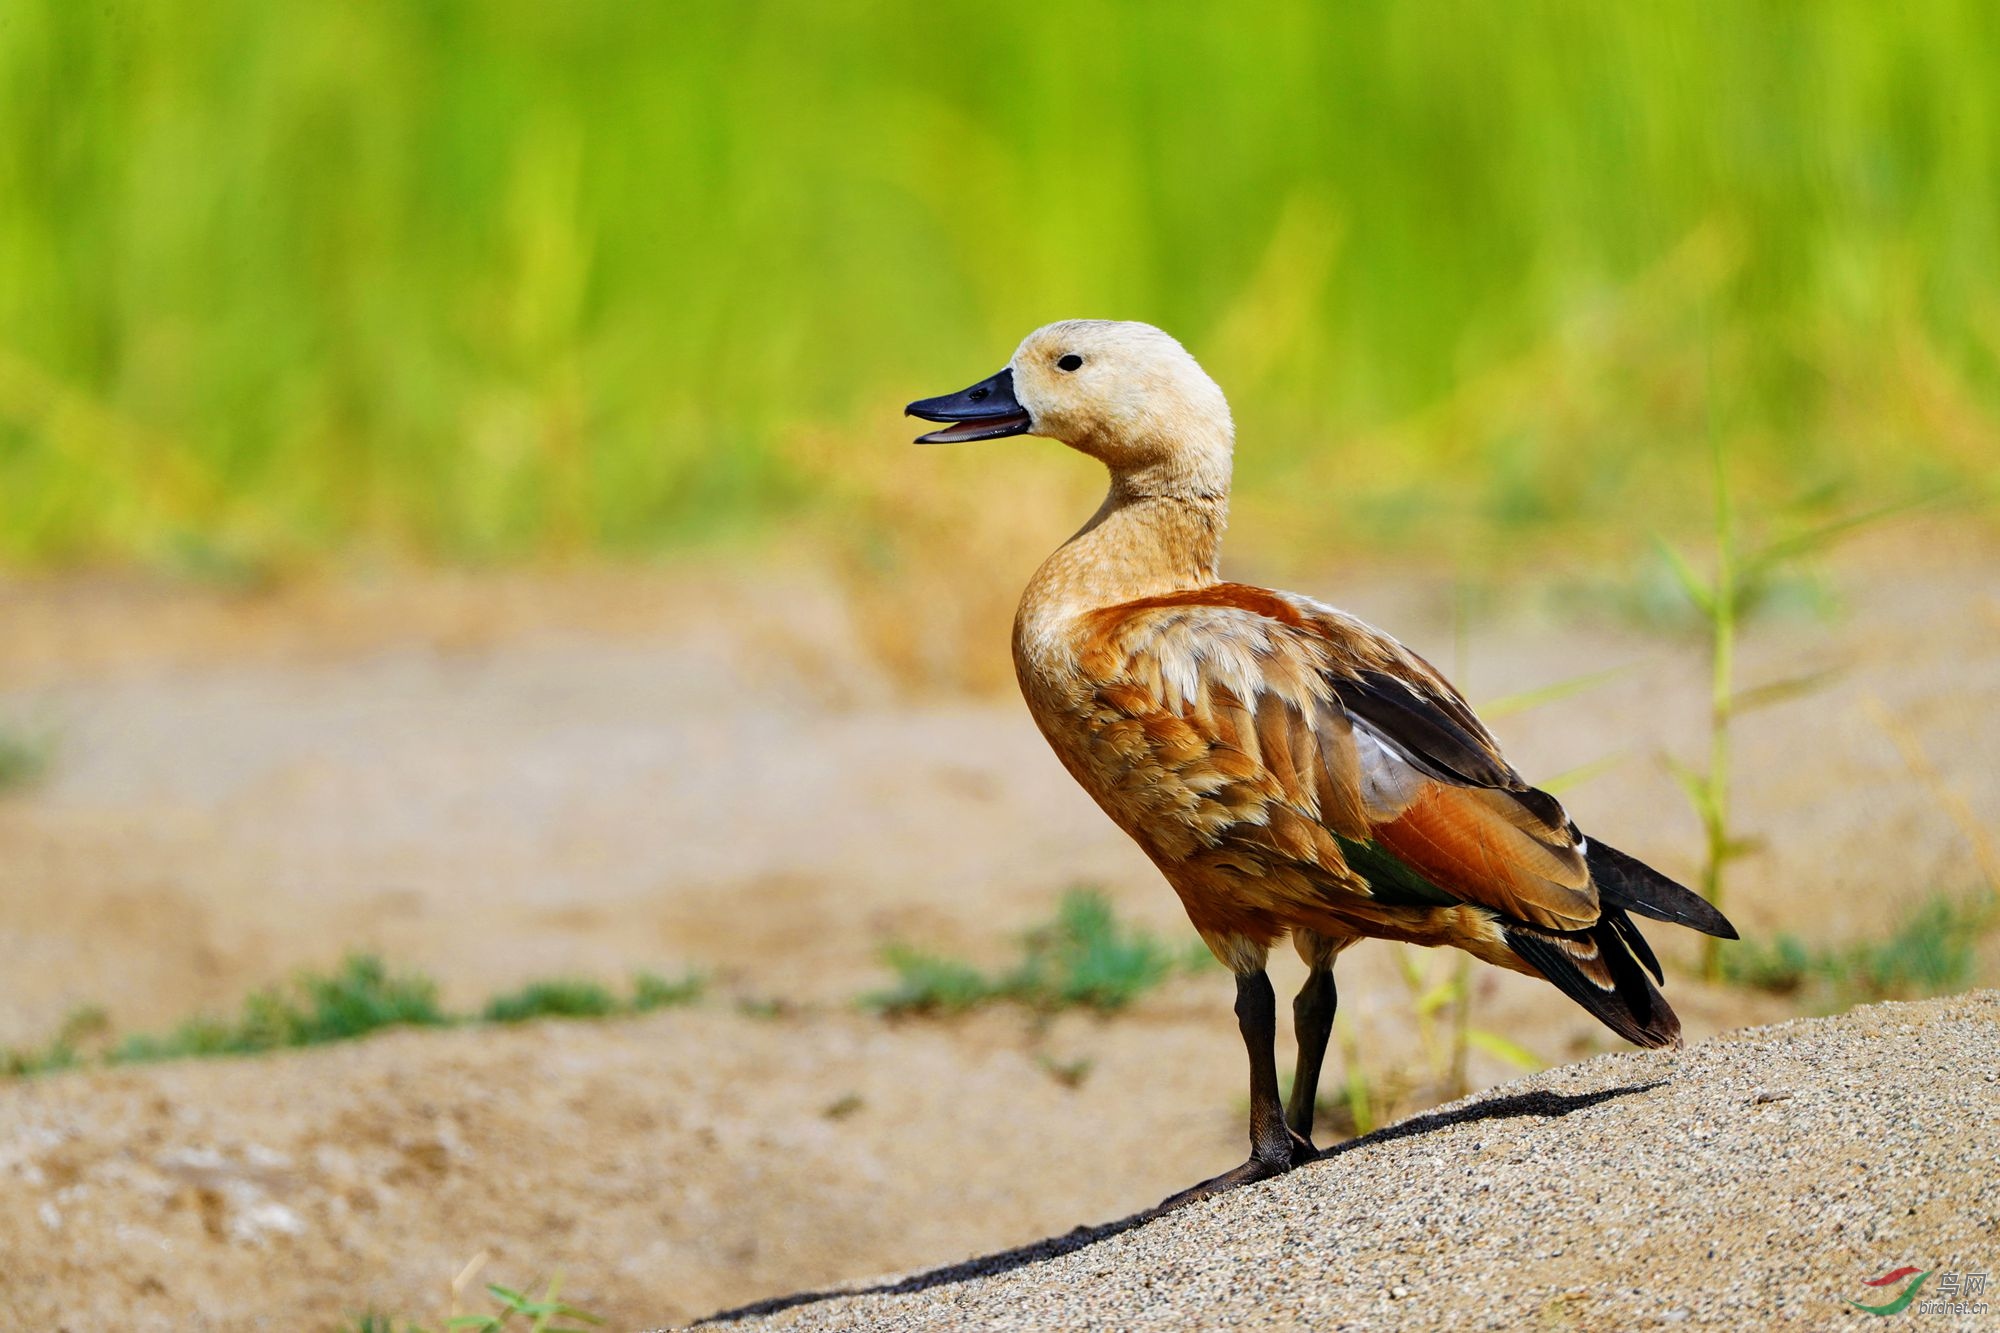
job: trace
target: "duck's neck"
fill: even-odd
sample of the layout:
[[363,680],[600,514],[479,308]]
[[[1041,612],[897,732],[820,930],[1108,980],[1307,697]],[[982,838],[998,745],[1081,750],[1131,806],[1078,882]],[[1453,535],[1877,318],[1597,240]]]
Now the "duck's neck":
[[1221,451],[1219,458],[1195,465],[1113,471],[1109,493],[1092,519],[1043,563],[1026,590],[1019,613],[1022,627],[1146,597],[1205,587],[1218,582],[1219,545],[1227,520],[1229,480],[1228,454]]

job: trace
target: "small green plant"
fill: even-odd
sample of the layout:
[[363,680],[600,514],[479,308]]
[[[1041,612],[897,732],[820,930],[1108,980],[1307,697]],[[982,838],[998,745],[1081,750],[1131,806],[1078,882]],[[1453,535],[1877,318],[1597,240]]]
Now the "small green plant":
[[[440,1327],[446,1330],[462,1329],[477,1333],[501,1333],[518,1328],[524,1333],[583,1333],[580,1329],[558,1320],[601,1326],[604,1318],[558,1300],[559,1279],[551,1279],[539,1299],[498,1284],[486,1284],[485,1291],[496,1307],[493,1312],[452,1315]],[[430,1333],[425,1327],[412,1320],[398,1324],[393,1317],[372,1310],[354,1317],[345,1327],[342,1333]]]
[[421,975],[392,976],[378,958],[351,954],[332,975],[300,974],[289,988],[273,988],[250,995],[236,1021],[196,1017],[162,1035],[133,1034],[115,1047],[110,1056],[112,1063],[141,1062],[183,1057],[242,1054],[353,1039],[381,1029],[398,1026],[444,1026],[454,1021],[438,1006],[435,983]]
[[452,1020],[438,1007],[436,982],[420,974],[391,975],[380,958],[352,954],[333,975],[304,974],[297,985],[306,1002],[301,1006],[288,1004],[278,997],[269,1006],[278,1045],[307,1045],[346,1040],[391,1026],[443,1026]]
[[1476,1049],[1529,1073],[1546,1067],[1542,1059],[1512,1039],[1470,1023],[1470,959],[1465,955],[1445,956],[1407,946],[1396,949],[1398,972],[1411,998],[1423,1060],[1422,1081],[1444,1101],[1466,1093],[1466,1062],[1469,1049]]
[[706,991],[707,979],[691,969],[677,979],[670,980],[655,973],[644,971],[634,974],[630,1009],[636,1013],[645,1013],[664,1008],[678,1007],[696,1002]]
[[970,964],[924,952],[898,942],[884,949],[883,960],[896,976],[892,988],[864,995],[862,1004],[886,1014],[956,1014],[1001,997],[1002,987]]
[[40,1048],[0,1048],[0,1077],[22,1077],[56,1072],[76,1066],[80,1058],[74,1048],[57,1039]]
[[53,737],[46,732],[28,731],[11,727],[0,727],[0,792],[28,787],[46,775],[52,760],[54,749]]
[[[1736,648],[1743,624],[1791,564],[1820,553],[1848,534],[1919,502],[1906,502],[1820,524],[1758,546],[1747,544],[1739,525],[1721,431],[1711,403],[1708,428],[1713,482],[1713,574],[1705,578],[1679,549],[1662,539],[1656,541],[1679,587],[1701,617],[1707,646],[1709,685],[1708,740],[1705,766],[1698,769],[1668,757],[1667,764],[1699,817],[1705,837],[1699,891],[1720,909],[1725,906],[1727,865],[1760,845],[1733,825],[1730,787],[1732,735],[1735,720],[1753,709],[1798,697],[1823,685],[1829,675],[1820,671],[1739,691],[1735,677]],[[1702,973],[1710,982],[1723,979],[1721,940],[1709,935],[1702,942]]]
[[100,1005],[83,1005],[72,1010],[65,1018],[56,1035],[43,1048],[27,1050],[0,1048],[0,1076],[20,1076],[53,1072],[73,1067],[83,1061],[86,1047],[102,1043],[109,1031],[109,1017]]
[[617,1013],[621,1005],[608,989],[595,982],[579,979],[556,979],[532,982],[516,990],[493,997],[483,1009],[482,1016],[487,1022],[516,1023],[542,1018],[601,1018]]
[[53,1042],[41,1048],[0,1048],[0,1077],[14,1078],[57,1072],[74,1066],[79,1059],[72,1049]]
[[1815,977],[1833,978],[1837,970],[1832,964],[1832,952],[1811,948],[1791,933],[1782,933],[1767,942],[1747,940],[1724,957],[1723,979],[1734,984],[1777,994],[1793,994]]
[[[87,1007],[72,1013],[56,1036],[40,1048],[0,1049],[0,1077],[48,1073],[97,1059],[113,1064],[248,1054],[355,1039],[392,1026],[441,1027],[474,1020],[471,1016],[452,1014],[439,1006],[436,982],[419,974],[392,975],[378,957],[350,954],[332,974],[300,973],[288,986],[271,988],[249,995],[236,1019],[196,1016],[163,1033],[136,1033],[110,1043],[108,1018],[101,1008]],[[706,992],[706,978],[691,970],[674,979],[643,971],[634,975],[629,998],[621,999],[595,981],[572,979],[541,980],[492,998],[476,1017],[490,1022],[513,1023],[539,1018],[597,1018],[646,1013],[695,1002]]]
[[[1109,1012],[1121,1009],[1165,979],[1192,955],[1173,948],[1139,928],[1120,926],[1108,897],[1094,890],[1073,890],[1063,897],[1054,922],[1029,932],[1022,964],[1003,984],[1004,992],[1040,1009],[1058,1009],[1081,1006]],[[1209,957],[1204,945],[1200,957]]]
[[928,953],[900,943],[890,945],[882,956],[897,978],[894,987],[863,996],[862,1004],[885,1014],[955,1014],[1001,999],[1046,1012],[1079,1006],[1114,1013],[1177,971],[1204,967],[1211,957],[1200,943],[1179,951],[1140,928],[1120,924],[1107,897],[1099,890],[1080,888],[1066,893],[1053,920],[1031,929],[1024,937],[1021,960],[1012,968],[994,977],[965,962]]
[[413,1320],[398,1325],[392,1317],[380,1312],[370,1311],[356,1316],[343,1328],[342,1333],[428,1333]]
[[1932,995],[1961,989],[1974,982],[1979,943],[2000,921],[2000,905],[1989,891],[1958,897],[1936,893],[1922,902],[1890,937],[1840,946],[1809,946],[1791,934],[1781,934],[1768,942],[1750,942],[1726,956],[1722,978],[1733,983],[1778,994],[1809,994],[1836,1005]]
[[562,978],[533,981],[517,989],[492,997],[479,1014],[487,1022],[516,1023],[545,1018],[600,1018],[628,1014],[640,1014],[694,1003],[706,992],[707,980],[691,969],[673,980],[646,970],[633,975],[629,1000],[620,1000],[607,987],[586,978]]
[[573,1326],[552,1322],[558,1320],[574,1320],[597,1326],[605,1322],[602,1318],[556,1299],[560,1280],[552,1277],[540,1298],[531,1298],[518,1291],[496,1284],[487,1284],[485,1289],[499,1308],[495,1313],[484,1315],[471,1314],[453,1317],[444,1325],[448,1329],[467,1329],[477,1333],[496,1333],[514,1327],[515,1318],[525,1319],[527,1333],[582,1333]]
[[174,1059],[251,1053],[270,1048],[255,1043],[236,1026],[214,1018],[199,1016],[184,1020],[168,1032],[159,1034],[132,1034],[123,1039],[111,1052],[110,1064],[143,1063]]

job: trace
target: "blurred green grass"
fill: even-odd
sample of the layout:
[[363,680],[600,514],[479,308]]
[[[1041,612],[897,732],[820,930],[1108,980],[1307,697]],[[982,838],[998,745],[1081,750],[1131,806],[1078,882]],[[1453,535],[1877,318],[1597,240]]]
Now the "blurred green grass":
[[[1381,4],[942,6],[887,0],[840,6],[142,0],[30,3],[0,8],[0,564],[131,561],[232,569],[356,553],[473,562],[756,540],[801,516],[865,528],[871,489],[915,466],[899,404],[991,372],[1030,326],[1078,313],[1149,319],[1178,332],[1232,392],[1242,437],[1241,494],[1277,541],[1476,544],[1543,530],[1629,532],[1701,521],[1707,417],[1716,414],[1749,493],[1829,504],[1951,485],[1991,495],[2000,448],[2000,11],[1979,2]],[[937,486],[973,484],[957,460],[935,464]]]

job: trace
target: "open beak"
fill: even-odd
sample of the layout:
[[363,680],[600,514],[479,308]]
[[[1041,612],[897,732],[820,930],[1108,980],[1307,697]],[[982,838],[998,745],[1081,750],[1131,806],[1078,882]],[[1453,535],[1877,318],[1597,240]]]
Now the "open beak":
[[916,437],[916,443],[940,443],[985,440],[1027,433],[1032,425],[1030,414],[1016,399],[1011,367],[958,393],[912,402],[905,409],[907,415],[938,423],[949,423],[946,428]]

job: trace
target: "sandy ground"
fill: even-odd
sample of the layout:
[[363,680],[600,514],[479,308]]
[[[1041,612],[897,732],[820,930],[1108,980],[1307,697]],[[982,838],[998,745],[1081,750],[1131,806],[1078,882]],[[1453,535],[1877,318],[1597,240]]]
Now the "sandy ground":
[[1994,1110],[2000,1106],[2000,991],[1947,1000],[1863,1008],[1843,1016],[1738,1032],[1681,1052],[1628,1052],[1558,1069],[1392,1127],[1278,1180],[1161,1217],[1135,1219],[879,1285],[877,1294],[798,1302],[767,1319],[727,1317],[708,1327],[843,1330],[1266,1328],[1442,1330],[1838,1327],[1869,1321],[1846,1303],[1887,1304],[1909,1279],[1871,1290],[1867,1283],[1902,1268],[1930,1272],[1904,1316],[1917,1328],[1992,1329],[2000,1294],[1962,1300],[1967,1274],[1991,1275],[2000,1249],[2000,1177],[1994,1173]]
[[[298,1328],[372,1304],[436,1322],[449,1278],[485,1250],[488,1278],[520,1285],[560,1269],[574,1298],[630,1328],[847,1277],[937,1263],[1126,1213],[1240,1157],[1241,1059],[1222,976],[1182,978],[1110,1022],[1070,1015],[1041,1033],[1015,1013],[895,1026],[853,1011],[891,937],[994,961],[1075,882],[1104,884],[1127,916],[1186,939],[1173,896],[1059,771],[1016,702],[913,689],[884,673],[822,578],[681,573],[402,580],[233,595],[78,579],[0,587],[0,724],[48,726],[60,739],[45,782],[0,798],[0,1044],[41,1041],[78,1005],[104,1005],[118,1030],[158,1028],[358,947],[434,974],[460,1007],[529,977],[702,967],[717,979],[702,1007],[629,1022],[410,1035],[257,1061],[71,1074],[0,1087],[0,1166],[19,1205],[0,1210],[0,1295],[47,1326]],[[1839,616],[1776,615],[1751,630],[1741,673],[1751,683],[1829,667],[1838,673],[1817,693],[1745,717],[1736,773],[1742,824],[1765,840],[1740,866],[1731,913],[1746,931],[1838,939],[1880,930],[1923,893],[1977,882],[1973,848],[1939,796],[1948,788],[1985,827],[2000,821],[2000,554],[1975,533],[1946,527],[1854,545],[1829,572]],[[1584,827],[1674,872],[1691,872],[1696,828],[1658,755],[1700,756],[1704,693],[1699,655],[1686,641],[1633,629],[1552,578],[1493,588],[1455,650],[1448,579],[1369,569],[1294,581],[1387,626],[1464,677],[1476,701],[1614,666],[1629,669],[1610,684],[1495,724],[1517,765],[1532,776],[1621,757],[1566,798]],[[1479,977],[1476,1018],[1553,1063],[1616,1043],[1547,988],[1488,970]],[[1342,961],[1342,1003],[1379,1075],[1415,1060],[1406,994],[1385,947]],[[1691,1038],[1788,1015],[1784,1000],[1704,988],[1685,974],[1693,943],[1656,930]],[[1919,744],[1940,778],[1920,782],[1873,716],[1874,700]],[[1481,1056],[1474,1087],[1514,1072]],[[1077,1088],[1048,1069],[1088,1060]]]

